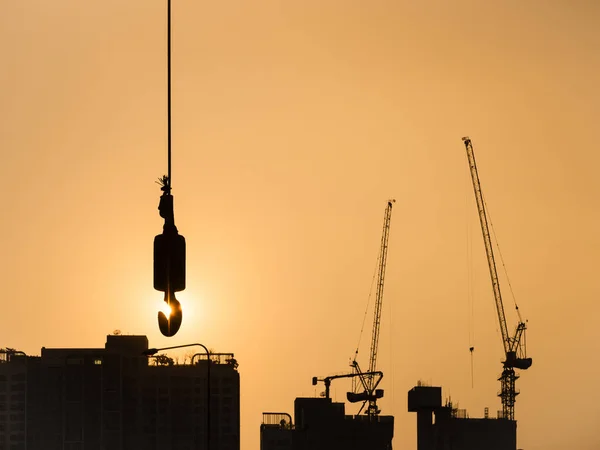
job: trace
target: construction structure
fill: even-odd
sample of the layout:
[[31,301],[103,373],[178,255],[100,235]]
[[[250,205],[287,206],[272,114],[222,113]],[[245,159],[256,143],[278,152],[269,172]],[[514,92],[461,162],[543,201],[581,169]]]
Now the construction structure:
[[482,418],[470,418],[465,410],[457,409],[449,401],[442,405],[442,387],[435,387],[419,384],[408,392],[408,411],[417,413],[417,450],[445,450],[449,449],[458,450],[516,450],[516,421],[503,418],[500,412],[496,418],[490,418],[487,407]]
[[42,348],[40,356],[27,356],[22,352],[6,349],[0,362],[0,450],[135,450],[156,448],[177,450],[240,450],[240,394],[238,365],[232,353],[198,353],[181,363],[163,353],[150,359],[142,354],[149,349],[147,336],[108,335],[105,348]]
[[516,390],[515,383],[518,378],[515,369],[527,370],[532,364],[532,359],[527,357],[525,336],[526,324],[522,319],[515,301],[515,306],[519,320],[513,335],[509,335],[503,304],[489,228],[486,207],[481,188],[471,139],[467,137],[462,137],[466,149],[478,212],[487,258],[488,265],[493,289],[494,297],[503,343],[505,358],[503,362],[503,370],[499,380],[501,384],[501,389],[498,395],[501,399],[503,418],[513,421],[515,420],[515,398],[520,393]]
[[373,323],[368,370],[363,372],[360,367],[357,360],[359,348],[357,347],[351,366],[353,374],[353,385],[352,392],[348,392],[347,398],[350,403],[363,402],[359,415],[366,406],[365,413],[370,417],[378,415],[380,411],[377,406],[377,400],[383,397],[384,393],[383,389],[377,389],[378,386],[383,376],[382,372],[376,370],[383,298],[386,267],[392,208],[396,200],[390,199],[387,203],[384,215],[383,227],[381,240],[380,251],[378,259],[378,273],[375,302]]
[[[325,389],[320,398],[295,398],[295,424],[288,413],[270,412],[263,413],[263,421],[260,428],[261,450],[329,450],[338,448],[348,450],[391,450],[394,427],[394,417],[380,415],[380,410],[377,406],[377,400],[383,397],[384,391],[377,388],[384,374],[376,369],[384,285],[392,207],[395,200],[388,200],[385,211],[380,251],[377,263],[378,272],[373,324],[368,371],[362,371],[357,361],[358,347],[351,365],[353,372],[323,377],[313,377],[312,384],[324,383]],[[330,396],[331,381],[339,379],[349,379],[353,381],[352,391],[347,393],[347,400],[351,403],[363,402],[357,415],[346,415],[344,403],[333,402]]]
[[296,398],[294,403],[295,417],[295,423],[289,414],[276,412],[263,412],[263,420],[260,429],[260,450],[330,450],[334,449],[355,450],[391,450],[394,426],[394,417],[382,415],[373,416],[365,415],[346,415],[344,403],[333,402],[331,398],[310,397],[312,398]]
[[30,368],[35,362],[29,359],[23,352],[10,348],[0,349],[0,449],[26,450],[27,441],[27,422],[26,418],[28,409],[27,382]]
[[[388,200],[384,214],[381,246],[377,263],[378,273],[369,362],[369,370],[362,371],[357,361],[358,351],[357,347],[351,366],[353,372],[319,378],[313,376],[312,383],[314,387],[321,381],[325,386],[325,390],[320,397],[296,398],[294,405],[295,424],[290,414],[278,412],[263,412],[263,421],[260,427],[260,450],[329,450],[338,448],[348,450],[391,450],[394,433],[394,417],[380,415],[380,410],[377,406],[377,400],[383,397],[383,389],[377,389],[383,377],[383,372],[376,370],[384,281],[393,204],[396,200]],[[345,404],[332,401],[330,395],[331,382],[338,379],[349,379],[353,381],[352,391],[347,393],[347,400],[351,403],[363,402],[357,415],[348,415],[345,411]]]

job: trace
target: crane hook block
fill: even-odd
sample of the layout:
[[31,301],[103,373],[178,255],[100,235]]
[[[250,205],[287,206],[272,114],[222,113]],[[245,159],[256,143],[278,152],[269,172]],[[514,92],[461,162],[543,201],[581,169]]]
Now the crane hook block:
[[162,234],[155,237],[154,242],[154,288],[159,291],[164,292],[170,291],[172,293],[185,290],[186,278],[186,251],[185,238],[181,235],[179,235],[174,222],[173,198],[167,190],[161,196],[159,206],[159,214],[165,221]]
[[170,194],[170,187],[165,183],[162,189],[164,193],[161,197],[158,209],[160,215],[165,221],[162,234],[155,236],[154,241],[154,288],[159,291],[164,292],[164,300],[167,304],[170,312],[166,314],[160,310],[158,316],[159,328],[162,334],[168,337],[174,336],[179,329],[182,321],[182,310],[180,302],[175,298],[175,293],[184,290],[186,286],[186,245],[185,238],[179,234],[174,223],[173,204],[173,198]]
[[154,289],[163,292],[179,292],[185,290],[186,284],[186,244],[185,239],[182,235],[176,234],[166,234],[162,234],[154,237]]

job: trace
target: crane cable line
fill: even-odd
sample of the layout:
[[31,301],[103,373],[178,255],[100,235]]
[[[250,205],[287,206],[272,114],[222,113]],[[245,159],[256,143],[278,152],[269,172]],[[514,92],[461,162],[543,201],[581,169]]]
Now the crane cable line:
[[[379,251],[376,260],[376,264],[374,269],[373,276],[369,292],[367,304],[364,314],[361,328],[358,341],[355,352],[353,361],[356,361],[358,357],[359,349],[363,334],[364,328],[369,310],[370,303],[372,296],[373,292],[373,288],[377,274],[377,270],[379,266],[380,256]],[[352,392],[356,391],[358,387],[358,383],[361,381],[354,378],[352,378]]]
[[394,394],[395,392],[394,388],[395,380],[395,374],[393,360],[394,362],[393,355],[393,342],[394,344],[393,335],[392,307],[392,302],[388,302],[389,320],[390,352],[390,357],[389,362],[391,374],[391,406],[390,411],[393,416],[394,412],[394,408],[395,398]]
[[376,260],[376,264],[374,270],[368,298],[367,304],[363,318],[362,324],[356,349],[354,359],[356,360],[359,351],[359,347],[361,342],[365,324],[368,313],[371,297],[372,299],[373,288],[377,274],[377,270],[379,266],[380,258],[381,257],[378,252],[378,256]]
[[473,250],[472,230],[469,211],[471,211],[469,197],[469,181],[468,177],[465,177],[465,205],[467,252],[466,256],[467,272],[467,310],[468,336],[470,357],[471,387],[474,388],[474,359],[475,339],[474,316],[474,286],[473,259]]
[[488,217],[488,221],[490,225],[492,232],[493,238],[497,248],[506,278],[514,305],[519,318],[520,323],[522,321],[519,309],[513,289],[509,278],[508,273],[503,257],[496,234],[490,212],[484,197],[482,193],[483,200],[486,210]]
[[[467,254],[468,290],[467,294],[468,310],[468,324],[469,346],[471,361],[471,375],[472,389],[474,386],[474,368],[473,353],[475,346],[474,313],[474,299],[473,288],[474,282],[472,254],[473,248],[470,222],[467,217]],[[489,207],[482,192],[482,197],[496,249],[497,249],[506,279],[519,320],[522,321],[521,316],[514,292],[503,256],[495,230]],[[496,332],[500,335],[500,331],[496,325]],[[466,198],[468,204],[468,196]]]

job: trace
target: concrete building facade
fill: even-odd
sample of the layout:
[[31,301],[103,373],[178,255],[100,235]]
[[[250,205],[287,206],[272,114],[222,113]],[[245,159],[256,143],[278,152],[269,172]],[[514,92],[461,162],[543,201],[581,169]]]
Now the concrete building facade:
[[[88,349],[76,348],[55,349],[42,348],[40,357],[13,357],[0,366],[0,390],[3,376],[11,383],[11,389],[24,389],[25,407],[12,415],[0,413],[0,433],[0,445],[4,435],[5,450],[205,450],[210,436],[210,450],[239,450],[240,440],[239,405],[239,375],[234,354],[212,354],[210,361],[205,354],[197,354],[188,363],[178,364],[166,357],[149,358],[141,354],[149,348],[146,336],[108,335],[105,348]],[[23,427],[17,419],[25,419]],[[207,412],[210,398],[210,416]],[[210,363],[210,384],[208,377]]]

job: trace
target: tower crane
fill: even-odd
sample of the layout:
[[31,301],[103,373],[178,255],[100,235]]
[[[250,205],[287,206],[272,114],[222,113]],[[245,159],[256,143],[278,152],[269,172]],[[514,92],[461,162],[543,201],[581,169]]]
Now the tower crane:
[[353,403],[362,401],[363,405],[362,410],[368,401],[368,406],[366,412],[367,415],[372,416],[378,415],[380,411],[377,407],[377,399],[382,398],[384,393],[382,389],[376,389],[383,376],[381,372],[376,372],[376,367],[380,329],[381,314],[388,247],[389,236],[392,206],[396,200],[392,199],[387,202],[384,216],[383,229],[381,241],[380,253],[378,261],[378,278],[374,311],[374,316],[370,352],[369,367],[366,372],[362,372],[356,359],[358,350],[356,350],[355,357],[351,364],[354,373],[358,376],[363,392],[356,392],[357,388],[347,394],[347,399]]
[[[355,372],[347,374],[343,374],[328,376],[323,378],[313,377],[312,380],[312,385],[315,386],[319,382],[323,382],[325,386],[324,397],[326,398],[330,398],[330,391],[331,381],[335,379],[344,378],[351,378],[368,376],[377,377],[377,385],[383,376],[383,374],[380,370],[375,372],[363,373],[357,373]],[[351,392],[347,394],[352,394]]]
[[517,305],[518,322],[513,336],[509,335],[507,325],[494,256],[489,229],[486,210],[481,188],[471,139],[467,137],[462,138],[465,145],[468,159],[483,237],[496,306],[502,338],[505,355],[502,374],[498,380],[502,383],[499,395],[502,405],[502,414],[505,419],[514,420],[514,411],[515,399],[519,392],[515,389],[515,382],[518,377],[514,369],[527,370],[532,364],[532,358],[526,358],[526,343],[525,338],[526,324],[522,319]]

